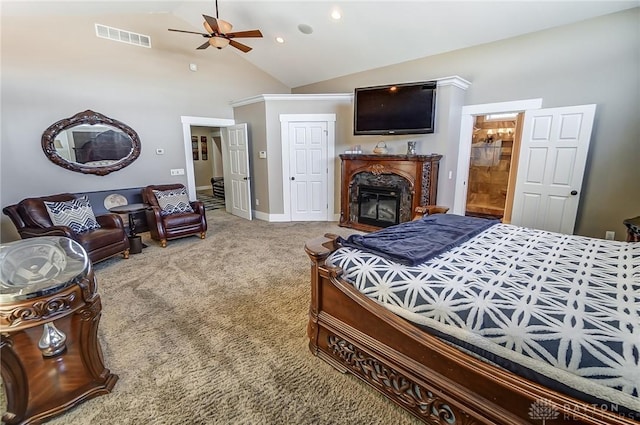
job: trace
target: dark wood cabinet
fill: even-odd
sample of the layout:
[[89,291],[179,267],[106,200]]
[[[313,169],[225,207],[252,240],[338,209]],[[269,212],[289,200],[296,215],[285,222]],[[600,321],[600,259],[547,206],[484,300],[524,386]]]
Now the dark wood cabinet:
[[439,166],[439,162],[442,156],[437,154],[425,155],[397,155],[341,154],[341,206],[340,225],[364,231],[378,230],[379,226],[364,223],[360,221],[359,200],[361,187],[389,187],[399,193],[399,212],[396,220],[398,223],[409,221],[413,218],[413,211],[419,206],[436,204],[437,198],[437,185]]
[[[119,378],[104,365],[98,330],[101,313],[101,302],[92,265],[82,247],[70,238],[58,236],[43,236],[21,240],[4,245],[2,267],[16,272],[0,295],[0,373],[5,389],[6,410],[2,416],[2,423],[9,425],[40,423],[65,412],[89,399],[110,393]],[[52,328],[57,333],[56,338],[51,337]],[[48,280],[42,278],[45,269]]]

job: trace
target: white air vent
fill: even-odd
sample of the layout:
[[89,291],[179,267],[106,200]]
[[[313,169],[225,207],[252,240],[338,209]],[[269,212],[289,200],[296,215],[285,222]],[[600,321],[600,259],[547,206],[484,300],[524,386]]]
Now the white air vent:
[[96,34],[99,37],[143,47],[151,48],[151,43],[150,36],[136,33],[111,27],[99,24],[95,24]]

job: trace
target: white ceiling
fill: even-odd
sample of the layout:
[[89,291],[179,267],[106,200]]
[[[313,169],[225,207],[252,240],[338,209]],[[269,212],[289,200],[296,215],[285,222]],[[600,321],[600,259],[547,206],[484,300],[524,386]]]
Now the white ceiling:
[[[219,17],[234,24],[234,31],[260,29],[265,37],[261,39],[237,39],[254,48],[248,53],[232,50],[288,86],[292,88],[370,69],[526,34],[640,6],[640,0],[628,1],[432,1],[424,0],[402,1],[373,1],[369,0],[317,1],[218,0]],[[3,1],[1,13],[5,15],[135,15],[145,20],[144,29],[154,38],[166,39],[170,36],[179,48],[192,51],[206,40],[196,35],[168,32],[166,14],[177,16],[178,29],[202,32],[202,14],[215,15],[215,1],[52,1]],[[195,53],[206,59],[221,53],[212,47]],[[299,23],[313,27],[313,34],[304,34],[298,30]],[[333,20],[330,15],[335,8],[343,14],[340,21]],[[285,38],[285,44],[275,43],[276,35]],[[126,30],[145,33],[129,24]]]

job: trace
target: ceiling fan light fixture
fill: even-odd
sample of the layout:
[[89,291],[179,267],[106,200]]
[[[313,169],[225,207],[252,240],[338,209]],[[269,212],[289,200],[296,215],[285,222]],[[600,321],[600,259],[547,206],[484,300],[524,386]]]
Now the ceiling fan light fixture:
[[[225,34],[231,32],[233,25],[228,22],[220,19],[216,19],[216,20],[218,27],[216,31],[219,34]],[[203,25],[208,34],[213,34],[214,30],[209,23],[205,20],[203,23]]]
[[230,41],[230,40],[223,37],[211,37],[209,40],[209,44],[216,48],[221,49],[229,45]]
[[232,31],[232,24],[229,23],[229,22],[219,19],[217,19],[219,30],[219,31],[221,34],[225,34]]
[[204,22],[202,23],[207,33],[196,32],[187,30],[169,29],[170,31],[200,35],[208,39],[206,42],[196,48],[196,50],[202,50],[212,46],[221,49],[229,45],[245,53],[252,51],[251,47],[237,41],[236,38],[257,38],[264,37],[259,29],[235,32],[231,32],[233,26],[228,22],[218,18],[218,6],[216,1],[216,18],[203,14]]

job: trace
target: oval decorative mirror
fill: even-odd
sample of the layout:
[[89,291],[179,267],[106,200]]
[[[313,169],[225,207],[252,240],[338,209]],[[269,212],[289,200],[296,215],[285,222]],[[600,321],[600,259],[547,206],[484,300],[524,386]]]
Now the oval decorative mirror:
[[90,110],[86,110],[68,118],[60,120],[46,129],[42,136],[42,147],[46,156],[57,165],[70,170],[86,174],[105,175],[123,168],[131,164],[140,155],[141,145],[137,133],[130,127],[116,120]]

